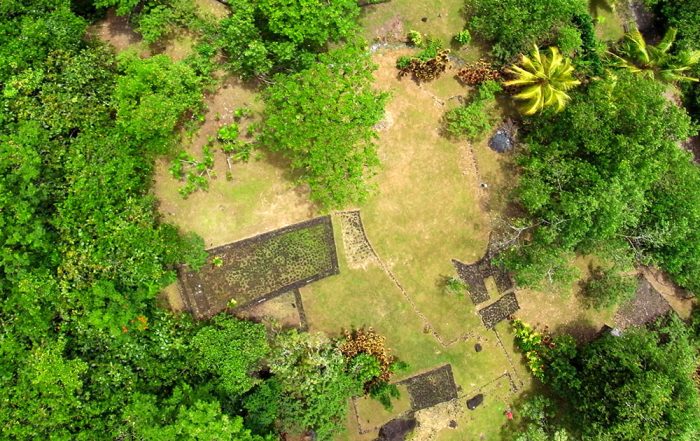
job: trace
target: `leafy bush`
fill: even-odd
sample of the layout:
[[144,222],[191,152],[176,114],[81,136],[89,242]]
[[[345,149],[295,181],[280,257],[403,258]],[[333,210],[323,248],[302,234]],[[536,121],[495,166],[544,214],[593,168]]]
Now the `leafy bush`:
[[239,135],[239,126],[235,123],[231,123],[231,124],[223,126],[218,130],[217,135],[218,140],[225,143],[229,143],[233,142],[237,140]]
[[417,59],[423,62],[435,59],[441,52],[443,48],[443,43],[438,39],[427,37],[426,36],[424,44],[419,47],[423,48],[416,56]]
[[407,40],[408,38],[409,43],[417,47],[421,47],[424,45],[424,41],[423,36],[419,31],[411,30],[408,33]]
[[443,288],[446,294],[455,296],[459,298],[463,298],[468,288],[467,284],[458,277],[445,277],[443,284]]
[[324,51],[327,43],[351,38],[356,34],[359,9],[356,0],[337,0],[330,2],[319,0],[297,0],[292,2],[285,0],[230,0],[231,14],[221,22],[215,37],[219,45],[228,57],[228,66],[233,72],[249,76],[267,75],[278,71],[290,69],[298,71],[310,67],[315,60],[318,53]]
[[563,54],[570,57],[579,52],[583,44],[581,33],[578,28],[571,26],[566,26],[559,29],[556,41],[556,45]]
[[152,153],[164,153],[174,144],[174,130],[188,112],[196,112],[202,109],[203,81],[186,63],[174,63],[167,55],[157,55],[143,60],[134,52],[127,51],[119,55],[119,68],[122,74],[117,81],[114,94],[115,105],[117,113],[117,124],[123,132],[142,144],[144,151]]
[[537,378],[541,380],[545,379],[544,369],[545,363],[542,354],[547,348],[547,344],[551,341],[547,335],[547,338],[540,333],[535,331],[532,327],[517,318],[511,322],[514,330],[515,338],[515,344],[525,355],[530,372]]
[[488,103],[494,99],[497,92],[501,91],[500,85],[494,81],[485,81],[477,90],[477,94],[470,103],[460,106],[449,111],[444,115],[445,129],[451,136],[458,138],[465,138],[471,141],[475,141],[493,127],[493,118],[487,110]]
[[559,30],[572,23],[573,17],[580,13],[587,14],[587,1],[577,0],[467,0],[467,10],[469,17],[468,27],[475,36],[492,43],[492,54],[502,62],[507,62],[517,55],[530,51],[533,45],[542,45],[554,43],[559,34]]
[[169,169],[171,176],[176,179],[184,181],[186,184],[178,189],[179,194],[185,199],[191,194],[199,190],[207,190],[209,185],[208,178],[212,177],[214,173],[212,169],[214,164],[213,153],[209,145],[205,145],[202,149],[202,159],[198,160],[191,154],[185,151],[181,151],[173,160]]
[[521,417],[526,424],[522,432],[513,441],[567,441],[571,439],[566,429],[557,426],[554,422],[557,406],[553,401],[541,395],[537,395],[524,402],[518,409]]
[[597,309],[607,308],[616,305],[621,304],[634,297],[638,283],[634,277],[623,275],[613,269],[606,270],[601,267],[592,268],[591,276],[585,283],[582,291],[590,305]]
[[461,31],[454,37],[455,41],[461,45],[466,45],[470,43],[472,38],[470,31],[466,29]]
[[598,41],[595,33],[595,29],[592,16],[585,12],[581,12],[573,15],[572,23],[577,27],[580,32],[581,40],[581,47],[580,56],[574,59],[574,62],[578,68],[592,76],[602,76],[604,72],[602,56],[607,49],[606,45]]
[[292,167],[301,173],[301,179],[310,186],[312,199],[326,207],[338,207],[350,202],[363,200],[368,193],[365,179],[378,164],[373,126],[382,118],[387,96],[372,89],[374,67],[365,49],[345,47],[320,56],[319,61],[304,71],[290,75],[281,75],[275,78],[275,83],[264,91],[265,109],[259,142],[270,150],[282,152],[292,161]]

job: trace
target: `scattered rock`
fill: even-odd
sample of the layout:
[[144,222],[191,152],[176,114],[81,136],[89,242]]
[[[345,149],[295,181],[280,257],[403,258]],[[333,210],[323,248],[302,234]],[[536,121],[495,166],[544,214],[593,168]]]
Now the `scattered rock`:
[[457,422],[455,420],[451,420],[449,423],[449,427],[454,429],[455,428],[458,426]]
[[477,353],[482,351],[482,347],[480,343],[476,343],[474,347],[474,348]]
[[421,21],[425,23],[426,22],[428,21],[428,18],[426,17],[422,17]]
[[517,136],[518,126],[508,117],[493,135],[490,139],[488,144],[491,149],[499,153],[504,153],[513,149],[517,142]]
[[393,115],[389,112],[387,111],[384,116],[379,122],[374,125],[374,130],[379,131],[384,131],[390,128],[394,123]]
[[407,436],[416,428],[417,422],[415,418],[411,417],[409,418],[398,418],[390,421],[380,428],[379,433],[378,441],[405,441]]
[[488,144],[491,149],[499,153],[504,153],[509,151],[513,149],[514,144],[513,140],[509,134],[503,129],[498,129],[490,139]]
[[467,401],[467,406],[469,410],[473,410],[477,407],[483,403],[484,398],[483,394],[478,394],[472,398]]

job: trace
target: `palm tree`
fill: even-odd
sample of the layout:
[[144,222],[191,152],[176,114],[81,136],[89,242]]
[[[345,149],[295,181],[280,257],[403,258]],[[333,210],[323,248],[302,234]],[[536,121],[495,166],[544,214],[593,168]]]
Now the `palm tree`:
[[516,77],[503,83],[507,86],[519,86],[524,88],[513,98],[525,102],[520,108],[521,113],[528,115],[534,114],[549,106],[555,106],[555,111],[561,111],[570,99],[566,92],[581,83],[572,76],[574,70],[570,60],[562,55],[556,47],[549,47],[550,56],[541,54],[537,45],[530,56],[522,55],[521,66],[514,65],[504,70]]
[[686,72],[700,61],[700,51],[682,51],[676,55],[668,53],[676,38],[678,31],[674,28],[669,28],[660,43],[655,46],[647,44],[638,29],[634,27],[625,36],[622,42],[617,48],[616,53],[608,52],[614,61],[613,66],[619,67],[657,79],[667,83],[679,81],[690,81],[697,82],[698,78],[687,76]]

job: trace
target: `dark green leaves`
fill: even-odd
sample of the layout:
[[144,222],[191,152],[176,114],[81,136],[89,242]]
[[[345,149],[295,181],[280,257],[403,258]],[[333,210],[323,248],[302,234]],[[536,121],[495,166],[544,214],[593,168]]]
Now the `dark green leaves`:
[[304,71],[289,76],[276,76],[274,84],[263,93],[266,105],[262,130],[259,140],[263,146],[273,151],[280,151],[291,160],[292,167],[299,171],[302,180],[310,185],[312,198],[324,207],[338,207],[348,203],[364,200],[368,192],[366,180],[378,164],[373,126],[382,118],[384,106],[387,96],[372,89],[374,67],[365,51],[359,48],[345,47],[320,56],[319,61]]

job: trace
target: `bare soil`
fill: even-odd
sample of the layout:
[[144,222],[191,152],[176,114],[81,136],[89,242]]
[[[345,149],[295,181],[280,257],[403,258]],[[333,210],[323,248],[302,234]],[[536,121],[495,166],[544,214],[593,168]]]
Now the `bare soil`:
[[679,316],[684,319],[689,319],[694,305],[698,301],[689,292],[679,287],[671,280],[669,276],[658,269],[650,267],[645,267],[639,271],[645,278],[664,298]]
[[148,55],[148,48],[139,47],[142,40],[141,36],[134,32],[129,24],[127,16],[117,16],[113,8],[107,12],[106,18],[92,25],[88,30],[89,34],[113,46],[116,52],[118,53],[131,48],[138,47],[139,51],[142,55]]
[[633,326],[641,326],[652,322],[657,318],[668,312],[672,308],[664,298],[644,277],[640,277],[639,283],[635,297],[628,302],[622,305],[615,316],[614,321],[617,328],[624,329]]

